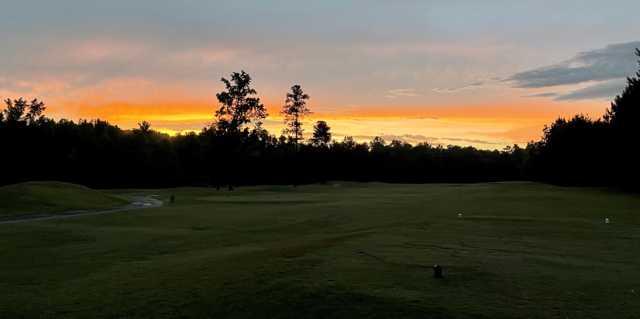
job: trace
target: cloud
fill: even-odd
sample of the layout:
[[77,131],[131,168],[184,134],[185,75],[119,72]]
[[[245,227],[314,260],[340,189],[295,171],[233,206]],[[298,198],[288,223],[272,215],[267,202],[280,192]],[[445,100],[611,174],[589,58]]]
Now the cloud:
[[626,79],[617,79],[606,81],[602,81],[595,84],[563,93],[553,92],[545,92],[523,96],[527,98],[552,98],[556,101],[570,101],[596,99],[609,100],[622,92],[626,84]]
[[452,144],[450,143],[457,144],[474,144],[495,145],[500,145],[504,143],[502,143],[489,141],[487,140],[474,139],[460,138],[453,138],[444,137],[440,138],[435,138],[436,141],[441,141],[437,144],[444,145],[445,142],[449,143],[447,145]]
[[636,48],[640,48],[640,41],[609,45],[604,48],[580,53],[570,59],[560,63],[515,74],[505,80],[511,82],[516,88],[540,88],[564,85],[573,85],[593,81],[605,81],[616,79],[624,78],[633,74],[636,70],[636,62],[637,58],[634,54]]
[[397,140],[414,145],[421,143],[428,142],[432,141],[434,139],[423,135],[417,134],[406,134],[400,135],[388,134],[384,134],[380,136],[388,143],[394,140]]
[[554,99],[560,101],[574,100],[597,99],[602,99],[609,100],[614,97],[622,91],[626,84],[625,79],[617,79],[603,82],[564,94],[559,95]]
[[191,64],[200,67],[204,67],[231,62],[235,58],[246,52],[229,48],[202,47],[177,52],[170,57],[171,61],[181,65],[187,65]]
[[417,97],[422,95],[414,89],[410,88],[402,88],[400,89],[392,89],[387,91],[385,95],[385,98],[392,99],[404,97]]
[[0,94],[0,98],[5,97],[15,97],[19,96],[44,98],[49,96],[52,94],[61,94],[67,90],[70,86],[69,80],[64,78],[58,78],[51,76],[46,76],[38,79],[39,80],[23,79],[14,81],[4,80],[0,77],[0,86],[2,94]]
[[472,89],[474,89],[482,87],[485,83],[484,81],[477,81],[463,86],[450,88],[435,88],[431,91],[438,93],[446,94],[455,93],[465,90]]
[[530,98],[545,98],[554,97],[558,96],[558,93],[552,92],[546,92],[542,93],[533,94],[525,96],[525,97]]
[[95,38],[75,43],[70,43],[64,46],[55,49],[61,50],[57,54],[62,57],[66,56],[70,62],[81,64],[94,64],[117,61],[120,62],[127,62],[137,60],[149,55],[150,48],[142,43],[139,42],[125,41],[106,38],[102,39]]
[[425,56],[425,55],[434,56],[444,56],[462,58],[470,58],[477,59],[480,57],[493,57],[496,53],[511,48],[507,45],[496,45],[483,42],[481,46],[479,42],[474,45],[470,45],[448,41],[395,41],[391,39],[382,43],[376,43],[358,44],[354,47],[359,51],[369,56],[382,57],[416,55]]

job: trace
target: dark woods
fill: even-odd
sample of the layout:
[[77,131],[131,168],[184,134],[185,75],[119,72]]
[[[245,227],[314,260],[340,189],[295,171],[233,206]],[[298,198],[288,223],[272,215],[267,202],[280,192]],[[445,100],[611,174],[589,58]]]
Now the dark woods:
[[269,134],[261,125],[268,113],[251,85],[251,77],[243,71],[223,80],[226,89],[216,95],[219,103],[213,124],[200,132],[172,137],[154,131],[149,123],[143,122],[135,130],[124,130],[101,120],[73,122],[66,120],[56,121],[44,116],[45,106],[41,101],[5,100],[6,109],[0,113],[1,184],[33,180],[58,180],[78,183],[96,187],[159,187],[189,185],[220,187],[254,184],[296,184],[322,182],[333,180],[421,183],[426,182],[471,182],[517,180],[527,179],[574,185],[598,185],[635,187],[633,183],[639,177],[635,147],[640,136],[640,73],[629,79],[627,88],[618,96],[602,119],[593,120],[580,115],[569,120],[559,119],[544,130],[542,141],[528,143],[527,148],[511,147],[501,151],[489,151],[466,147],[420,144],[413,146],[400,141],[386,142],[378,137],[367,143],[357,143],[349,136],[342,141],[332,141],[330,124],[319,120],[314,126],[307,142],[303,140],[302,118],[311,112],[306,103],[310,98],[297,84],[288,92],[282,111],[285,121],[284,135],[277,137]]
[[[579,185],[599,185],[621,187],[637,190],[640,174],[637,145],[640,140],[640,70],[635,76],[627,79],[627,85],[623,92],[615,98],[610,107],[601,119],[592,120],[580,114],[569,120],[559,119],[545,129],[542,141],[528,144],[527,153],[529,159],[526,163],[528,178],[562,184]],[[636,55],[640,56],[640,50],[636,50]]]
[[397,140],[387,144],[378,139],[372,144],[356,143],[351,137],[339,142],[331,142],[330,125],[322,121],[316,123],[309,143],[297,143],[295,138],[282,136],[277,138],[260,129],[245,127],[236,128],[216,125],[203,129],[199,134],[193,133],[172,137],[156,132],[143,122],[137,130],[124,130],[100,120],[74,122],[63,120],[57,121],[44,117],[32,122],[21,116],[19,120],[0,123],[0,142],[2,146],[2,184],[33,180],[60,180],[98,187],[158,187],[182,185],[196,185],[217,187],[252,184],[297,184],[334,180],[407,182],[466,181],[480,181],[514,179],[520,178],[518,166],[510,152],[487,151],[457,147],[442,148],[424,144],[412,146]]

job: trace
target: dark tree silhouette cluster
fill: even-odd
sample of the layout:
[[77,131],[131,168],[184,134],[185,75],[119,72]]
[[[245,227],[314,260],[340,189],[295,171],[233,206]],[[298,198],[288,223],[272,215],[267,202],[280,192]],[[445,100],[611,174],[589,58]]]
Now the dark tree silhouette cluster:
[[[621,94],[616,97],[602,119],[593,120],[583,115],[577,115],[569,120],[559,119],[544,129],[544,135],[541,141],[529,144],[527,148],[528,157],[527,166],[528,177],[549,182],[572,185],[602,185],[638,189],[637,182],[640,177],[637,146],[640,139],[640,70],[636,75],[627,79],[627,85]],[[636,54],[640,57],[640,50],[636,50]]]
[[330,127],[326,121],[317,121],[314,126],[313,135],[311,139],[311,145],[316,146],[327,147],[330,143],[332,138],[332,134],[330,131]]

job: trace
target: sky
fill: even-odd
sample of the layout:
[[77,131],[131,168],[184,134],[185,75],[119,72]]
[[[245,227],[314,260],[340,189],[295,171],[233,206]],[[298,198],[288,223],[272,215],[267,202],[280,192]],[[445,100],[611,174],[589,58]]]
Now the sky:
[[313,120],[327,120],[337,140],[349,135],[362,142],[377,136],[405,141],[495,149],[539,139],[544,126],[556,118],[581,113],[598,119],[609,106],[611,99],[625,86],[625,78],[638,70],[633,48],[640,47],[639,1],[627,0],[608,1],[406,0],[312,1],[100,0],[0,0],[0,98],[41,98],[47,103],[49,116],[74,120],[102,118],[127,129],[146,119],[158,130],[172,134],[199,129],[212,122],[217,103],[215,94],[224,88],[219,79],[242,69],[252,75],[254,86],[271,114],[264,125],[273,134],[280,134],[284,126],[279,113],[290,86],[300,84],[311,97],[309,105],[313,113],[305,122],[309,134]]

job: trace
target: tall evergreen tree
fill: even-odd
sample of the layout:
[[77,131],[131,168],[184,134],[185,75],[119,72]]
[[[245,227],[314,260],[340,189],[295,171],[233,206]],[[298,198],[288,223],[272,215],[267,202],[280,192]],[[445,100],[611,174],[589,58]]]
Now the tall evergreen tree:
[[287,93],[285,103],[283,107],[282,113],[284,116],[286,127],[283,133],[288,135],[294,142],[296,146],[303,137],[302,118],[311,113],[307,105],[307,100],[311,97],[304,93],[300,85],[295,85],[291,87],[291,92]]

